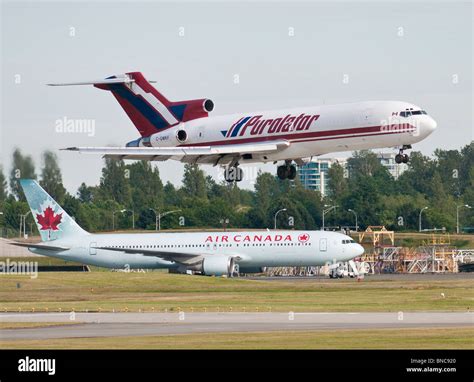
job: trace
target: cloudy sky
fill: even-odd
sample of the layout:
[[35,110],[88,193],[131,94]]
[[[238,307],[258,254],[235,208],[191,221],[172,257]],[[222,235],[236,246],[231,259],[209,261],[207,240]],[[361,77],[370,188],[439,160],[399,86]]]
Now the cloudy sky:
[[[429,156],[436,148],[457,149],[473,140],[472,53],[472,3],[455,1],[391,2],[386,1],[306,2],[281,1],[277,2],[139,2],[105,1],[92,3],[59,1],[49,2],[2,1],[1,98],[0,160],[6,172],[10,172],[12,151],[16,147],[33,156],[39,168],[42,150],[50,149],[58,153],[66,188],[73,193],[81,183],[98,184],[103,159],[96,156],[57,151],[60,147],[121,145],[138,137],[138,133],[111,94],[91,87],[50,88],[45,83],[96,79],[129,71],[142,71],[171,100],[210,97],[216,105],[214,115],[255,110],[367,100],[404,100],[421,106],[438,121],[438,131],[414,147]],[[63,118],[95,121],[95,134],[57,132],[56,125]],[[175,162],[159,163],[162,178],[179,185],[182,175],[182,165]],[[257,166],[271,172],[276,171],[272,165]],[[219,170],[204,166],[214,177]],[[252,187],[248,180],[243,186]],[[336,152],[337,157],[348,155]]]

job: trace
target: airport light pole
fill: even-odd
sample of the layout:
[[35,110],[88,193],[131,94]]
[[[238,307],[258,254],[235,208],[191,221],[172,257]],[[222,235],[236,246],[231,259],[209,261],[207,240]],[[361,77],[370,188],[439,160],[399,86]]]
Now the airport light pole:
[[227,226],[229,223],[229,219],[227,218],[223,218],[219,221],[221,225],[222,223],[223,229],[225,232],[227,227]]
[[155,209],[151,208],[148,209],[152,211],[153,211],[155,215],[155,231],[158,231],[158,214]]
[[26,218],[31,212],[31,210],[24,214],[20,214],[20,229],[19,236],[21,239],[22,235],[22,229],[23,231],[23,237],[26,233]]
[[467,204],[463,205],[458,205],[456,208],[456,232],[458,235],[460,230],[459,227],[459,209],[463,207],[469,208],[470,210],[471,206]]
[[124,210],[127,211],[132,213],[132,230],[136,229],[135,228],[135,214],[133,209],[131,210]]
[[161,229],[161,218],[169,214],[182,211],[180,209],[169,211],[162,213],[158,213],[153,209],[150,208],[151,211],[152,209],[155,213],[155,229],[156,231],[160,231]]
[[112,220],[113,225],[112,229],[114,232],[115,228],[115,222],[114,224],[115,218],[115,214],[118,213],[122,213],[126,211],[125,209],[121,209],[123,210],[118,210],[113,212],[112,216],[113,218],[113,222]]
[[355,217],[355,223],[356,233],[358,230],[358,216],[356,212],[352,209],[348,209],[348,211],[353,213]]
[[276,231],[277,227],[277,216],[280,212],[284,212],[288,210],[285,208],[284,208],[279,210],[275,213],[274,218],[274,228]]
[[422,232],[422,219],[421,221],[422,212],[427,209],[429,208],[426,206],[424,207],[420,210],[419,217],[419,232]]
[[332,210],[338,207],[337,206],[337,205],[332,206],[326,205],[323,206],[327,208],[325,210],[323,207],[322,222],[322,229],[324,232],[325,228],[325,215],[331,211]]

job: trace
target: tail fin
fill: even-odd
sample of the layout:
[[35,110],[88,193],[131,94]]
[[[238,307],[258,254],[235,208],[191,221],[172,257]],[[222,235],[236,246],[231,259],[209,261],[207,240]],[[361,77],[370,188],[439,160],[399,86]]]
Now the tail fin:
[[202,99],[174,102],[170,101],[147,81],[141,72],[130,72],[123,75],[111,76],[104,80],[85,82],[54,84],[49,84],[55,86],[78,85],[84,85],[91,84],[100,89],[111,91],[114,96],[125,111],[143,137],[147,137],[159,131],[175,125],[179,123],[200,118],[207,117],[209,112],[212,111],[214,106],[212,101],[208,99]]
[[87,234],[61,207],[35,180],[27,179],[21,179],[20,182],[31,210],[32,215],[37,225],[37,227],[43,241],[48,241],[55,240],[70,236],[81,235]]

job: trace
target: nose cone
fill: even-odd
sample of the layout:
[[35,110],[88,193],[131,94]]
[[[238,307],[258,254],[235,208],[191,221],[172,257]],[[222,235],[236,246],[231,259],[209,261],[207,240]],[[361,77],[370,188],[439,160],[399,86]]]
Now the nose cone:
[[364,252],[365,251],[363,246],[359,244],[355,243],[357,244],[353,244],[354,248],[353,250],[354,254],[354,257],[358,257],[362,255]]
[[423,128],[425,131],[425,135],[428,135],[435,131],[435,130],[437,127],[437,123],[432,117],[428,116],[427,116],[426,120],[423,123]]

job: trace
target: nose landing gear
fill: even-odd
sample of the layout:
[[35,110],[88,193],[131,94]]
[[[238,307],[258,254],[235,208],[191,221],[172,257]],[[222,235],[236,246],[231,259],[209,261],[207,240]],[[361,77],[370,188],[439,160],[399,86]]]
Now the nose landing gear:
[[408,163],[409,161],[409,156],[406,154],[404,154],[404,150],[407,149],[411,149],[411,145],[403,145],[399,150],[399,155],[398,153],[395,157],[395,161],[397,164],[404,163]]
[[291,180],[295,179],[297,174],[297,170],[295,165],[291,164],[291,161],[286,161],[285,164],[277,167],[277,175],[280,180],[288,179]]

